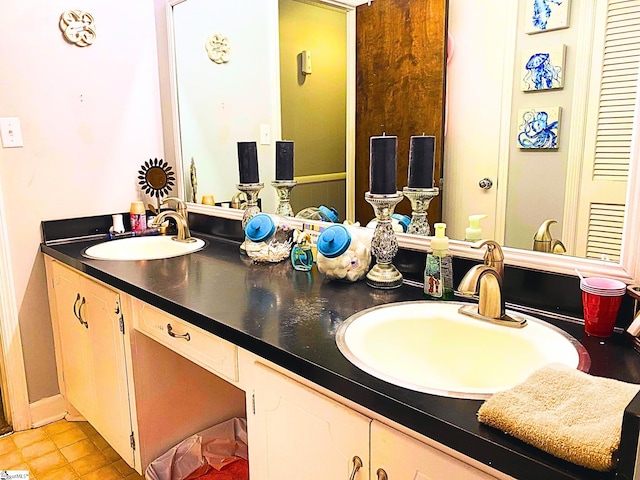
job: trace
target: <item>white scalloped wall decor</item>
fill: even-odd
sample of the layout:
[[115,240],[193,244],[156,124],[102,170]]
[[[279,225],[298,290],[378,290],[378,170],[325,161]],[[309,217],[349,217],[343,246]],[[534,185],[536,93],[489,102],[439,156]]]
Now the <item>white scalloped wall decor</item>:
[[61,14],[59,25],[64,37],[67,41],[80,47],[84,47],[92,44],[95,40],[97,35],[93,16],[89,13],[78,10],[68,10]]
[[230,60],[231,52],[230,42],[229,42],[228,38],[220,34],[213,34],[206,40],[206,50],[210,59],[214,62],[219,64],[228,62]]

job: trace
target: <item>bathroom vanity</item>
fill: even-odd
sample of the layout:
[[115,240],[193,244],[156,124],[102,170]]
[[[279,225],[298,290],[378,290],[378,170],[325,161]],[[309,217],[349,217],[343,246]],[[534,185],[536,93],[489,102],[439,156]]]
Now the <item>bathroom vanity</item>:
[[[108,261],[85,258],[82,251],[100,240],[43,242],[61,388],[72,412],[84,416],[128,463],[141,474],[149,463],[190,434],[232,417],[241,415],[247,419],[251,479],[382,479],[382,468],[390,480],[419,478],[486,479],[614,479],[615,473],[604,474],[569,464],[477,422],[476,413],[482,402],[420,393],[386,383],[354,367],[339,351],[334,338],[338,326],[349,316],[368,307],[393,302],[424,300],[422,289],[407,285],[388,291],[372,289],[363,282],[350,284],[330,283],[316,272],[296,272],[288,262],[258,266],[240,253],[237,242],[196,233],[208,242],[206,248],[186,256],[150,261]],[[582,325],[548,319],[581,341],[592,357],[591,373],[640,384],[640,357],[617,336],[605,340],[583,337]]]

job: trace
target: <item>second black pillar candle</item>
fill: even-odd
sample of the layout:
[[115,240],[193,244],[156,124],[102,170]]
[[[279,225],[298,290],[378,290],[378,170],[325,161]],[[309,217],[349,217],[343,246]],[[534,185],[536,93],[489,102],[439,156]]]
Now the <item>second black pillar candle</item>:
[[370,178],[370,194],[393,194],[397,193],[397,136],[378,136],[370,138],[370,168],[369,172]]

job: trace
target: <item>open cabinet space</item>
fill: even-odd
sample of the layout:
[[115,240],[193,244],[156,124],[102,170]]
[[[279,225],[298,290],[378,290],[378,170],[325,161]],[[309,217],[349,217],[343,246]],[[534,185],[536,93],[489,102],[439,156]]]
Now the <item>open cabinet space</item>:
[[240,389],[137,331],[132,331],[132,363],[135,380],[135,407],[137,429],[136,433],[140,456],[140,463],[144,468],[155,459],[186,438],[200,431],[234,417],[245,417],[245,393]]

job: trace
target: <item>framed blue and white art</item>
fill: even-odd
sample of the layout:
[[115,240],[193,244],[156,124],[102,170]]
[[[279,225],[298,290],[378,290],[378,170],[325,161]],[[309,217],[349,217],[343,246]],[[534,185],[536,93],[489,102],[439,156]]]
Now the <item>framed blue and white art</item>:
[[527,92],[544,90],[559,89],[563,88],[564,84],[564,70],[566,46],[564,44],[552,47],[530,49],[523,51],[522,55],[520,75],[521,83],[521,90]]
[[525,24],[524,29],[526,33],[532,34],[569,27],[569,14],[570,0],[525,0],[526,7],[525,10]]
[[518,147],[522,149],[557,149],[559,144],[559,132],[561,111],[561,107],[539,107],[535,108],[519,109],[518,114],[517,137]]

